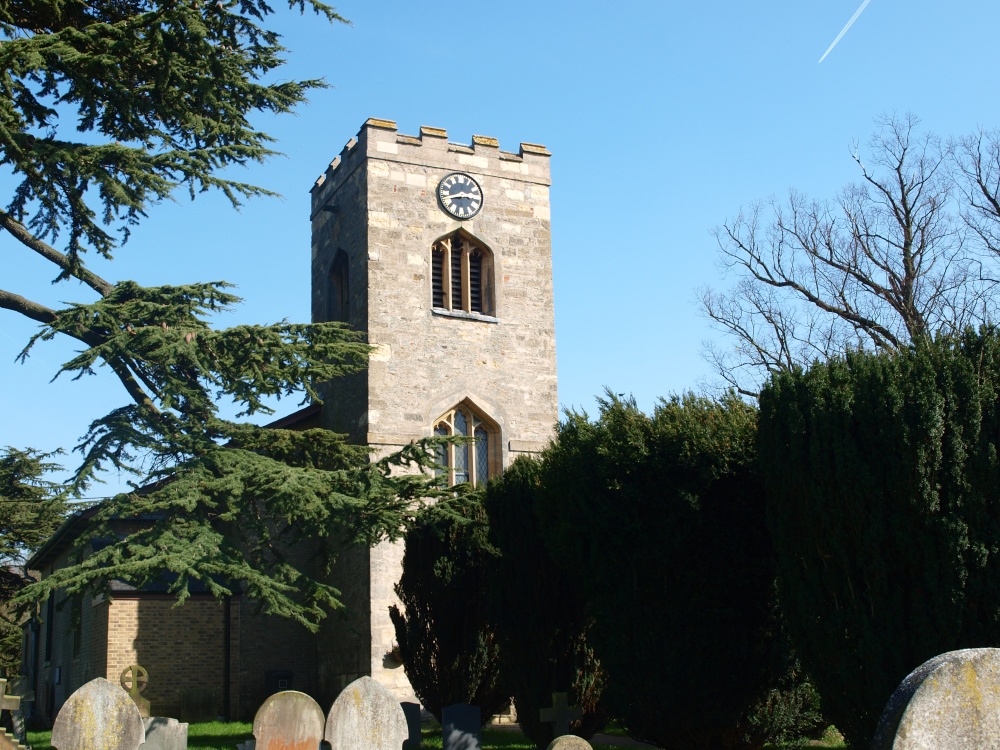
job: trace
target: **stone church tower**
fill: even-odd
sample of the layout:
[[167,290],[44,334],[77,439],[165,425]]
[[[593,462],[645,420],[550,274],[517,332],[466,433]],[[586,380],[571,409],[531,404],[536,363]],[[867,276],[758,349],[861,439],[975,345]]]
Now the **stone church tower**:
[[[542,146],[522,142],[517,153],[500,150],[497,139],[475,135],[471,146],[449,143],[444,129],[421,127],[419,137],[401,135],[392,121],[369,119],[311,188],[313,321],[341,320],[364,332],[374,349],[366,371],[337,383],[324,404],[323,426],[347,434],[383,455],[424,436],[462,434],[477,437],[475,445],[450,447],[443,457],[451,482],[480,481],[503,470],[518,454],[539,452],[549,441],[558,418],[550,229],[549,152]],[[348,609],[331,617],[321,640],[329,661],[320,666],[320,679],[333,693],[361,674],[370,674],[406,700],[411,694],[404,672],[389,656],[395,639],[387,608],[395,601],[392,587],[399,577],[402,545],[383,544],[371,550],[354,549],[340,557],[336,579]]]

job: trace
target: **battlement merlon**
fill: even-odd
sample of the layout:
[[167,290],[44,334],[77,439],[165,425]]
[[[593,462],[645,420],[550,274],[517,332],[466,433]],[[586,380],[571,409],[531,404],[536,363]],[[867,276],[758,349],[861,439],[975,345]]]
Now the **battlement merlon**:
[[475,134],[471,145],[449,143],[446,129],[421,125],[419,136],[411,136],[398,133],[396,123],[391,120],[368,118],[355,138],[350,139],[341,152],[315,182],[311,189],[314,205],[324,201],[331,185],[352,172],[364,157],[406,164],[428,165],[451,171],[466,171],[474,175],[494,174],[502,177],[549,186],[551,184],[549,162],[551,154],[543,145],[525,142],[520,143],[518,154],[501,150],[497,138]]

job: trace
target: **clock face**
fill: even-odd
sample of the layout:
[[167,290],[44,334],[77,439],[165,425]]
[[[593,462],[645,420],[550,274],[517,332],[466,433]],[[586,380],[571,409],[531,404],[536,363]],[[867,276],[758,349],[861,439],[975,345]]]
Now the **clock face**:
[[480,210],[483,203],[482,191],[478,183],[467,174],[454,172],[445,176],[438,185],[438,196],[443,210],[450,215],[460,220],[472,219]]

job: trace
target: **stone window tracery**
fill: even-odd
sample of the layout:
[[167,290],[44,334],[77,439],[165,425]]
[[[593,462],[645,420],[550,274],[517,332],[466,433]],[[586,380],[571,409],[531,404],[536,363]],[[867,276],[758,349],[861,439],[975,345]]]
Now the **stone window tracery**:
[[432,247],[432,308],[439,310],[493,315],[493,261],[491,252],[480,243],[462,233],[457,232],[435,242]]
[[447,485],[454,485],[468,482],[475,485],[485,482],[497,469],[493,455],[498,439],[496,428],[467,405],[463,403],[438,418],[434,426],[434,435],[439,436],[462,436],[475,438],[473,443],[439,445],[437,458],[439,466],[437,472],[439,476],[447,475]]

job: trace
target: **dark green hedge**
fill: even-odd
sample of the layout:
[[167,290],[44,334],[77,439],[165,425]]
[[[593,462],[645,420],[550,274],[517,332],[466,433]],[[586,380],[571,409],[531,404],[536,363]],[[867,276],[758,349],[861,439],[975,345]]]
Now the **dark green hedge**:
[[943,340],[890,355],[856,354],[776,378],[761,394],[759,444],[762,472],[768,491],[768,516],[778,556],[781,599],[799,656],[817,684],[827,714],[854,747],[867,746],[886,701],[902,679],[926,659],[956,648],[998,645],[1000,634],[1000,578],[996,555],[1000,549],[1000,494],[998,386],[1000,379],[1000,343],[992,331]]
[[601,699],[607,679],[586,637],[591,624],[576,575],[570,575],[560,569],[548,553],[537,512],[540,466],[533,458],[521,457],[501,476],[488,483],[484,502],[489,519],[489,538],[498,555],[489,586],[490,622],[496,633],[506,680],[511,688],[522,732],[540,748],[546,748],[554,738],[553,724],[540,721],[540,710],[552,706],[552,693],[566,692],[571,705],[582,709],[581,719],[570,724],[570,733],[588,739],[603,726],[606,714]]
[[733,397],[719,401],[688,396],[660,403],[650,418],[631,403],[612,398],[603,402],[597,422],[573,413],[560,425],[557,443],[544,454],[540,484],[539,513],[555,557],[582,590],[595,621],[591,641],[609,676],[608,703],[613,715],[625,722],[630,734],[664,748],[757,747],[775,735],[775,727],[759,712],[771,688],[788,668],[788,652],[775,618],[773,555],[765,521],[764,495],[755,459],[756,410]]
[[510,693],[503,680],[501,662],[493,632],[486,619],[487,567],[494,556],[488,544],[485,512],[474,495],[448,504],[451,510],[464,516],[464,521],[444,513],[426,513],[418,525],[406,534],[402,576],[395,589],[403,608],[391,607],[390,614],[407,676],[423,706],[440,721],[442,708],[458,703],[480,706],[483,722],[510,706]]

